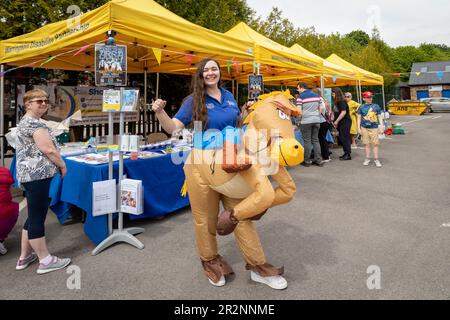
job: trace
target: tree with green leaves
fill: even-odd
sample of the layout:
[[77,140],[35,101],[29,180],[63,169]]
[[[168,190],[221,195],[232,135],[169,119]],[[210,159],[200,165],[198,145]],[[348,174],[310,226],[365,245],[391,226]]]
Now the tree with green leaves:
[[260,17],[259,17],[250,22],[250,26],[258,32],[264,35],[278,43],[287,46],[291,46],[297,42],[295,42],[299,35],[300,30],[294,27],[293,23],[287,19],[282,17],[282,11],[274,6],[271,11],[266,20],[264,20]]
[[176,0],[155,0],[160,4],[169,10],[189,21],[215,31],[222,32],[226,32],[238,23],[242,21],[249,22],[255,13],[247,4],[245,0],[230,0],[226,1],[220,0],[186,0],[182,1]]
[[367,47],[369,43],[370,39],[370,36],[365,32],[361,30],[356,30],[347,34],[345,37],[350,39],[356,42],[362,47]]
[[[31,1],[27,0],[2,0],[0,3],[0,39],[6,39],[10,38],[31,32],[47,24],[67,19],[74,16],[79,13],[83,13],[96,8],[107,2],[107,0],[79,0],[75,2],[78,8],[74,7],[75,4],[73,0],[35,0]],[[77,12],[79,7],[80,12]]]

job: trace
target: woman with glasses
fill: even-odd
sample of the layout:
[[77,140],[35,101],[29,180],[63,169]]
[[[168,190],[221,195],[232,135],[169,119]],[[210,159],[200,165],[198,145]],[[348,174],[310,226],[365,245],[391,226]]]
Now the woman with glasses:
[[50,202],[49,196],[50,183],[54,175],[60,172],[61,178],[65,176],[67,171],[65,163],[61,157],[57,148],[56,140],[51,131],[40,119],[48,110],[49,102],[47,93],[39,88],[26,92],[23,99],[26,112],[17,127],[16,168],[17,179],[25,191],[28,208],[28,217],[22,230],[21,249],[21,254],[16,266],[16,270],[22,270],[38,259],[40,263],[37,271],[38,275],[61,269],[70,264],[71,259],[67,258],[62,259],[51,255],[48,250],[45,237],[45,221]]

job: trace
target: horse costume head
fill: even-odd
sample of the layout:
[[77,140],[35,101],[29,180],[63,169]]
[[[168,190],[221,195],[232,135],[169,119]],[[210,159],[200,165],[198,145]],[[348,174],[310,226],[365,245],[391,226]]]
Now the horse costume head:
[[256,154],[263,150],[269,149],[271,159],[282,166],[294,166],[300,164],[304,159],[304,149],[295,138],[291,117],[296,117],[302,114],[300,109],[293,104],[290,99],[294,98],[288,90],[284,92],[275,91],[269,94],[261,95],[256,103],[249,108],[250,112],[244,120],[244,125],[248,125],[244,137],[245,145],[248,152],[252,154]]

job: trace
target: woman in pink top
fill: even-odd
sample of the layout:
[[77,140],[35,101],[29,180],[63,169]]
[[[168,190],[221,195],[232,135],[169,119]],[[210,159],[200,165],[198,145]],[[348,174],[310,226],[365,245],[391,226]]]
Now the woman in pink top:
[[10,191],[10,186],[14,183],[13,178],[9,170],[5,168],[0,166],[0,229],[0,254],[6,254],[7,250],[4,244],[4,241],[15,225],[17,221],[19,212],[19,205],[12,201],[12,197]]

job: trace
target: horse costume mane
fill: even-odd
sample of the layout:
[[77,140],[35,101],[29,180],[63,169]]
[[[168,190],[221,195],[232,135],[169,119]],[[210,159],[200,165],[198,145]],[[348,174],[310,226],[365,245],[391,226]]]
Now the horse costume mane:
[[[289,90],[287,90],[283,92],[277,91],[272,92],[267,94],[261,95],[258,97],[258,101],[248,108],[248,110],[253,111],[257,110],[259,107],[264,105],[264,101],[268,98],[275,97],[279,95],[282,95],[288,99],[293,99],[295,98],[291,95]],[[249,124],[252,119],[255,113],[251,112],[250,112],[246,117],[243,122],[244,125]],[[300,115],[300,110],[291,109],[292,115],[296,116]],[[283,105],[280,105],[281,108],[285,109]],[[288,111],[284,113],[288,114]]]

